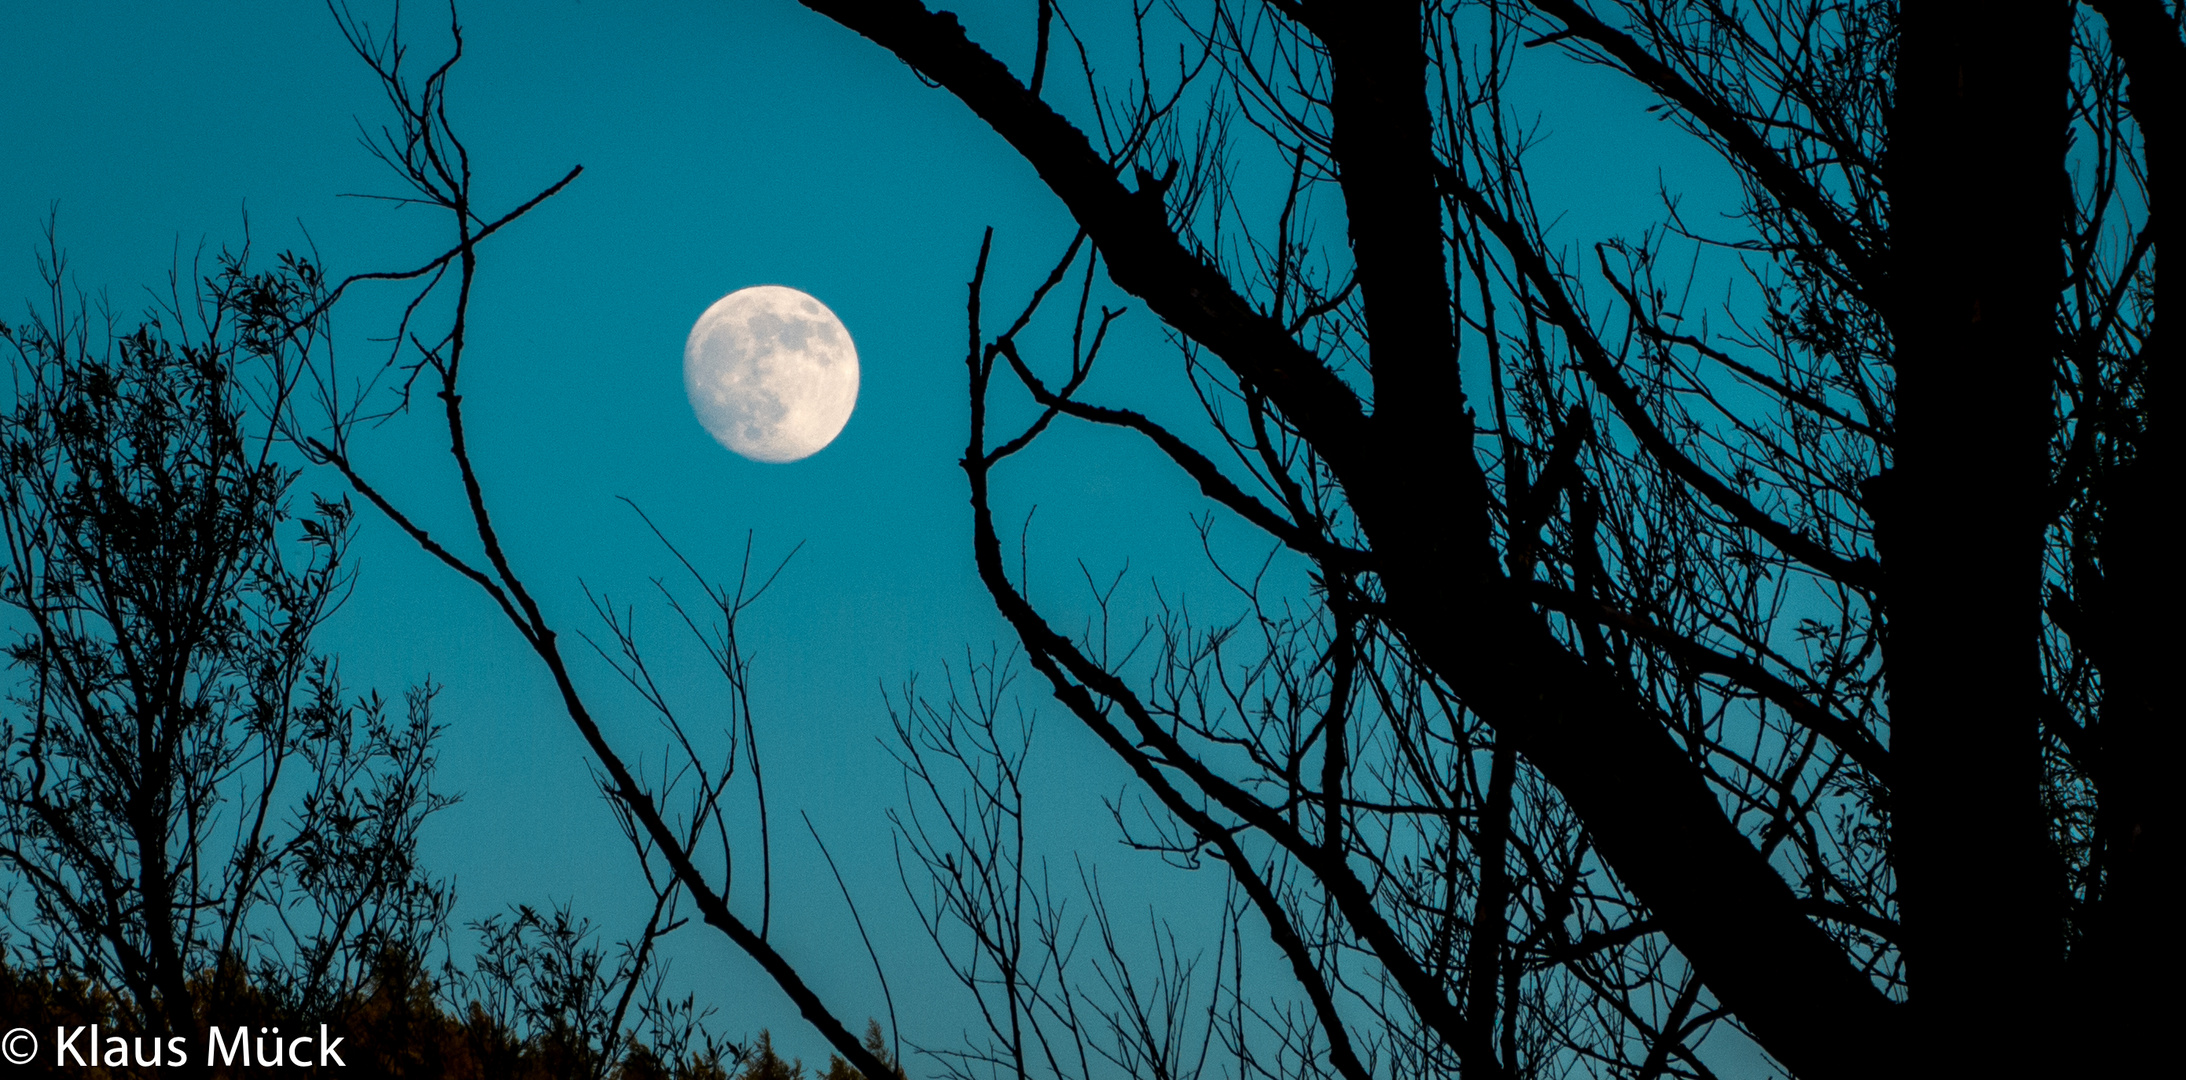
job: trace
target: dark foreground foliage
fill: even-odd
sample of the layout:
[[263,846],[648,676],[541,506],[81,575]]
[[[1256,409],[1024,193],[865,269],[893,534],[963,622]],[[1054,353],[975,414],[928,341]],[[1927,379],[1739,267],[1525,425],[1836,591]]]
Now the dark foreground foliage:
[[[750,1054],[739,1046],[700,1039],[697,1045],[675,1045],[672,1036],[653,1046],[627,1034],[603,1048],[589,1033],[567,1023],[528,1028],[476,998],[451,1006],[445,980],[436,980],[409,957],[388,956],[361,990],[323,1015],[297,1016],[234,970],[206,975],[191,983],[201,1034],[189,1038],[193,1069],[204,1066],[202,1028],[279,1027],[292,1032],[314,1032],[322,1022],[338,1038],[344,1076],[446,1078],[453,1080],[729,1080],[802,1080],[802,1064],[782,1061],[763,1031]],[[51,1037],[55,1030],[96,1023],[104,1035],[134,1036],[144,1029],[143,1019],[77,978],[0,966],[0,1018],[39,1035],[41,1051],[33,1063],[11,1067],[10,1075],[103,1078],[176,1075],[173,1069],[54,1066]],[[221,1068],[199,1074],[220,1077],[296,1075],[297,1067]],[[837,1060],[820,1080],[858,1080],[859,1075]],[[880,1046],[877,1026],[868,1039]]]
[[[521,907],[474,924],[479,948],[468,969],[424,959],[446,954],[454,890],[417,860],[418,829],[455,799],[434,789],[433,686],[412,688],[401,720],[378,694],[350,695],[312,635],[351,592],[349,504],[316,497],[300,512],[286,426],[295,397],[314,393],[304,361],[323,345],[324,288],[314,262],[285,254],[273,272],[251,270],[247,246],[182,275],[135,325],[71,289],[49,226],[45,304],[17,326],[0,323],[0,348],[12,349],[13,398],[0,418],[0,760],[0,1030],[29,1029],[41,1048],[18,1072],[110,1076],[165,1074],[236,1075],[298,1068],[211,1069],[208,1029],[338,1037],[345,1075],[725,1079],[747,1056],[709,1033],[695,997],[668,998],[656,942],[681,924],[676,887],[657,889],[651,918],[634,940],[610,945],[568,907]],[[59,1065],[57,1033],[94,1026],[131,1044],[126,1065]]]

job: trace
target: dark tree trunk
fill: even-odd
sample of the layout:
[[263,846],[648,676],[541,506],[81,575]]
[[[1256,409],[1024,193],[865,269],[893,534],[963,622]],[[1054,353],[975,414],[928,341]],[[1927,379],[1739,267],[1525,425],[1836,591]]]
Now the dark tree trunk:
[[1917,1050],[1910,1070],[1926,1075],[2047,1075],[2034,1061],[2056,1020],[2041,1010],[2060,973],[2061,909],[2043,805],[2039,719],[2043,531],[2051,416],[2051,364],[2058,351],[2054,310],[2064,277],[2060,232],[2069,197],[2064,169],[2071,7],[2057,2],[2003,11],[1981,2],[1914,2],[1903,5],[1890,156],[1897,448],[1890,477],[1873,492],[1888,584],[1887,673],[1896,769],[1891,822]]

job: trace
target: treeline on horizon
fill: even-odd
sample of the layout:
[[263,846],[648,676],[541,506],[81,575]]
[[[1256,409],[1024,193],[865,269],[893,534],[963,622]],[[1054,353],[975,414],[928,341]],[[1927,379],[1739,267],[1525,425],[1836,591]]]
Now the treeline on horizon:
[[[209,972],[192,982],[193,1008],[204,1029],[275,1028],[309,1032],[326,1023],[348,1076],[442,1078],[456,1080],[862,1080],[864,1076],[835,1054],[825,1070],[808,1070],[800,1060],[781,1057],[764,1029],[748,1045],[709,1041],[679,1048],[649,1046],[630,1033],[619,1034],[603,1047],[593,1031],[566,1022],[527,1028],[473,998],[458,1006],[415,958],[391,953],[381,959],[372,978],[328,1014],[299,1015],[235,967]],[[56,1064],[54,1032],[90,1025],[99,1027],[98,1037],[142,1038],[145,1025],[124,1006],[69,974],[22,970],[0,959],[0,1016],[10,1028],[27,1028],[40,1039],[36,1057],[26,1064],[10,1066],[9,1075],[78,1077],[102,1080],[173,1075],[156,1067]],[[295,1075],[296,1066],[216,1066],[205,1073],[220,1078]],[[865,1044],[877,1055],[894,1062],[878,1022],[869,1022]],[[188,1037],[192,1067],[206,1063],[203,1031]]]

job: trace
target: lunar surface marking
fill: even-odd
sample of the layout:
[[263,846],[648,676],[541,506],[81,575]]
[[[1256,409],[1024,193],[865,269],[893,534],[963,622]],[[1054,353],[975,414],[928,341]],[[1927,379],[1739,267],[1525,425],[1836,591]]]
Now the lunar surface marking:
[[737,290],[710,306],[693,327],[684,350],[686,392],[699,422],[725,447],[751,460],[770,463],[794,462],[820,451],[839,435],[855,407],[859,386],[859,363],[854,345],[843,323],[819,300],[789,287],[766,285]]

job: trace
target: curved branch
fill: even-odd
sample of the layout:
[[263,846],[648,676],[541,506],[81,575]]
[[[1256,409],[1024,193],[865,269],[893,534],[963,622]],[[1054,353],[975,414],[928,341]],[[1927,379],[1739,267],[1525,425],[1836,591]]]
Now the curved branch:
[[1493,233],[1538,292],[1550,320],[1562,329],[1581,359],[1581,365],[1652,458],[1740,524],[1765,539],[1787,555],[1825,575],[1871,594],[1881,594],[1881,569],[1869,556],[1845,557],[1773,518],[1680,450],[1647,412],[1634,388],[1620,374],[1615,363],[1577,311],[1559,277],[1517,224],[1504,217],[1478,192],[1444,166],[1440,172],[1446,189]]
[[1730,157],[1812,229],[1824,248],[1845,265],[1854,286],[1869,303],[1877,303],[1884,294],[1876,261],[1821,191],[1792,166],[1726,103],[1711,97],[1626,34],[1607,25],[1574,0],[1530,0],[1534,8],[1565,23],[1567,34],[1583,39],[1606,52],[1632,76],[1681,109],[1722,142]]
[[1325,540],[1314,529],[1290,522],[1235,484],[1209,459],[1152,420],[1132,410],[1091,405],[1053,392],[1029,369],[1010,340],[1004,339],[996,346],[1036,402],[1049,409],[1088,422],[1127,428],[1145,436],[1199,485],[1202,492],[1282,542],[1286,547],[1340,570],[1358,572],[1370,570],[1370,554]]
[[1221,358],[1238,377],[1259,389],[1319,447],[1325,460],[1347,463],[1368,454],[1367,419],[1357,395],[1322,359],[1293,340],[1279,320],[1254,308],[1215,267],[1202,260],[1170,230],[1160,201],[1128,190],[1082,132],[1016,80],[1003,64],[967,38],[954,13],[929,11],[915,0],[804,0],[806,6],[885,47],[924,77],[953,92],[1028,162],[1068,208],[1108,261],[1111,279],[1174,327]]
[[1530,587],[1535,599],[1545,606],[1574,618],[1590,620],[1631,633],[1697,670],[1732,679],[1779,708],[1794,721],[1828,739],[1871,776],[1888,785],[1894,776],[1888,751],[1865,729],[1808,700],[1797,688],[1749,659],[1720,653],[1656,623],[1546,583],[1536,582]]

